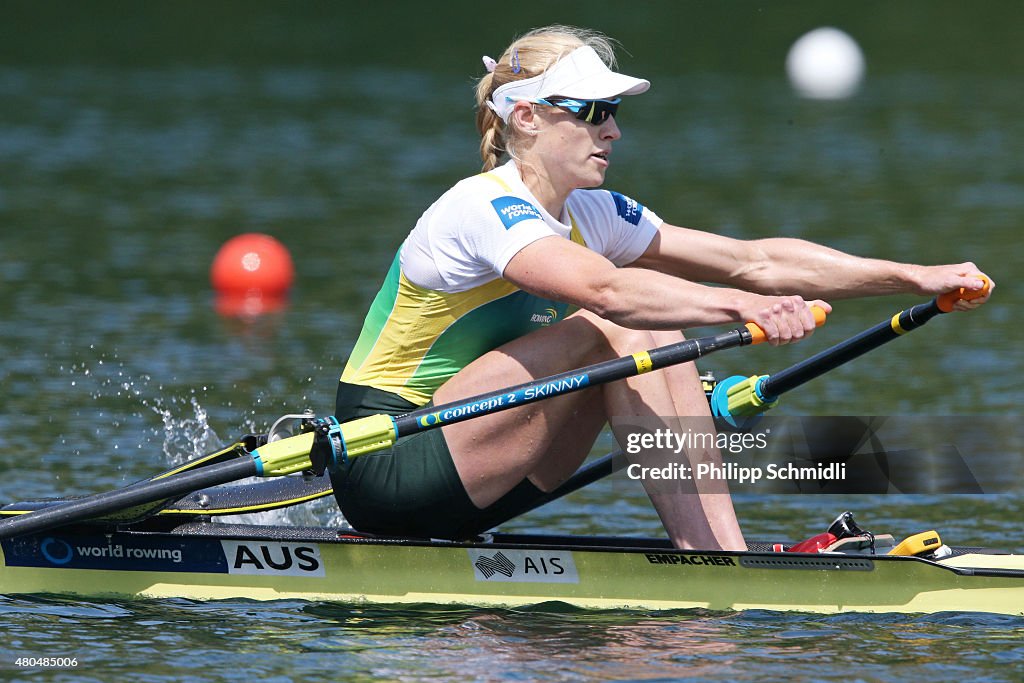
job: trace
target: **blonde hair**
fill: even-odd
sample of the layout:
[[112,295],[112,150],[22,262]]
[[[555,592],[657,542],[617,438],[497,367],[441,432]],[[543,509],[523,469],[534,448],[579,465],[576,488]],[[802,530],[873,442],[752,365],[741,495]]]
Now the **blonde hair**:
[[615,68],[614,41],[597,31],[562,25],[554,25],[532,30],[513,41],[497,61],[496,68],[478,81],[476,88],[476,100],[477,106],[476,125],[481,136],[480,151],[485,173],[498,165],[504,153],[516,159],[516,146],[520,133],[513,123],[506,124],[487,104],[495,89],[510,82],[540,75],[561,58],[581,46],[591,46],[610,68]]

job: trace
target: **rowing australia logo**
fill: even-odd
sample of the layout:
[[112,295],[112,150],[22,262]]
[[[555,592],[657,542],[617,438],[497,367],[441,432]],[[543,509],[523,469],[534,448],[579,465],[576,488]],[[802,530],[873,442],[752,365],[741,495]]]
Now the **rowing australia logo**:
[[552,324],[557,321],[558,315],[558,311],[552,307],[545,309],[543,313],[533,313],[530,320],[531,323],[538,323],[545,326]]
[[580,583],[573,555],[570,551],[496,550],[492,551],[471,548],[467,550],[476,581],[530,583]]

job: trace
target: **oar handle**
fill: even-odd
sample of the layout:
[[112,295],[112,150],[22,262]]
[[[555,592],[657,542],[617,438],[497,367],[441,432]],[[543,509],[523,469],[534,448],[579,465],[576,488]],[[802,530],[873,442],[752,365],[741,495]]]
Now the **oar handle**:
[[975,277],[983,282],[983,287],[976,290],[968,290],[965,288],[959,288],[941,295],[935,299],[936,304],[941,312],[948,313],[952,311],[954,306],[958,301],[963,300],[968,301],[983,297],[988,294],[991,286],[991,282],[988,277],[982,274],[976,274],[972,277]]
[[[765,332],[760,326],[753,322],[749,322],[745,325],[751,336],[751,344],[758,344],[767,340],[767,336]],[[827,314],[824,309],[818,306],[811,306],[810,308],[815,320],[816,327],[822,326],[826,321]]]

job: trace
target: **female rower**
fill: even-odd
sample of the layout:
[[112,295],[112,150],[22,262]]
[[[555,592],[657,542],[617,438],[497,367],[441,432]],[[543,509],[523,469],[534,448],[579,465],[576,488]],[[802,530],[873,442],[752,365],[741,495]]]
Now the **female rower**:
[[[832,310],[821,298],[903,293],[936,294],[956,288],[980,289],[974,264],[922,266],[859,258],[804,241],[783,238],[746,241],[669,225],[637,200],[600,188],[620,134],[615,115],[622,98],[646,92],[650,82],[615,72],[612,42],[596,32],[557,26],[532,31],[513,42],[497,61],[484,57],[487,70],[476,90],[483,173],[458,182],[425,211],[398,251],[345,368],[337,394],[336,417],[341,421],[381,413],[402,414],[432,402],[440,404],[682,340],[684,328],[752,321],[763,327],[772,345],[805,339],[815,329],[809,303]],[[399,439],[392,451],[362,456],[331,471],[336,496],[348,521],[358,529],[379,534],[464,539],[479,531],[480,522],[560,485],[579,467],[608,421],[622,443],[616,422],[658,420],[660,416],[709,416],[708,404],[692,362]],[[746,547],[726,486],[716,488],[650,487],[647,492],[676,547],[742,549]],[[721,459],[714,451],[686,453],[691,462]],[[962,311],[982,304],[986,297],[957,304]]]

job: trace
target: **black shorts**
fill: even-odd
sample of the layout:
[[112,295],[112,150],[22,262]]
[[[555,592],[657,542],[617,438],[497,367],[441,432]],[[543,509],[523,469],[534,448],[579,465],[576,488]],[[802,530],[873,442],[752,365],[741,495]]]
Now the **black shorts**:
[[[460,479],[441,429],[437,428],[399,439],[392,449],[360,456],[343,465],[331,469],[330,474],[336,498],[347,521],[357,530],[381,535],[466,540],[521,511],[543,493],[526,478],[503,497],[485,509],[477,508],[470,499]],[[389,392],[343,382],[339,384],[336,405],[336,417],[342,421],[384,413],[394,415],[407,413],[419,407]]]

